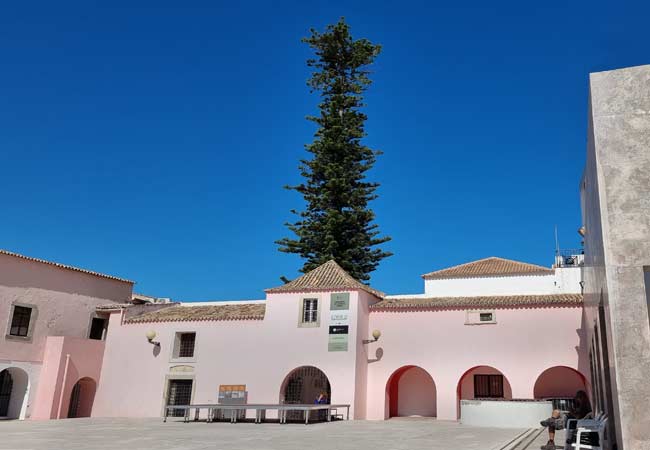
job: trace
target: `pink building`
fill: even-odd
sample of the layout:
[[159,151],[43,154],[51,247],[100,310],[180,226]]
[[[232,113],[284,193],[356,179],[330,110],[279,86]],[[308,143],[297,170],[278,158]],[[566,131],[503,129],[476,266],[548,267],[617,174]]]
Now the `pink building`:
[[571,398],[578,389],[587,389],[588,364],[580,332],[583,318],[580,255],[570,259],[558,258],[553,269],[494,257],[424,274],[424,294],[388,296],[357,281],[331,261],[285,285],[266,290],[266,300],[237,302],[172,303],[167,305],[105,306],[100,310],[111,314],[100,380],[91,415],[101,417],[161,417],[166,405],[222,402],[240,398],[250,403],[313,403],[318,394],[325,391],[333,403],[351,404],[353,418],[380,420],[395,416],[427,416],[492,426],[530,426],[551,412],[551,399]]
[[100,378],[108,315],[97,310],[98,305],[126,303],[131,300],[132,282],[86,270],[0,250],[0,316],[3,335],[0,339],[0,418],[27,418],[44,419],[90,415],[95,390]]
[[580,255],[569,261],[558,257],[553,269],[499,258],[489,258],[425,274],[423,294],[387,295],[355,280],[332,261],[280,287],[266,290],[266,300],[226,302],[160,303],[149,297],[132,294],[132,281],[2,251],[0,255],[0,314],[7,318],[5,335],[0,348],[0,416],[40,419],[90,416],[107,417],[161,417],[166,405],[234,401],[254,403],[313,403],[318,394],[326,392],[332,403],[350,404],[353,418],[379,420],[397,416],[423,416],[491,426],[529,426],[550,413],[553,399],[569,398],[587,386],[588,365],[580,332],[583,318]]

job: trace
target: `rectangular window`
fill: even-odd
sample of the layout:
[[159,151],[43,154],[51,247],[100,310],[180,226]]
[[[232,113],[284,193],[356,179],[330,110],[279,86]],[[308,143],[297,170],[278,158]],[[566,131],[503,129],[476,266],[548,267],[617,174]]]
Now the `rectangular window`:
[[106,319],[100,318],[92,318],[91,328],[89,335],[89,339],[99,340],[103,340],[104,331],[105,327]]
[[318,320],[318,299],[314,298],[304,298],[303,301],[303,314],[302,323],[316,323]]
[[14,306],[14,311],[13,315],[9,334],[13,336],[28,337],[29,327],[32,312],[32,308],[20,306]]
[[178,358],[190,358],[194,356],[195,343],[196,333],[181,333],[179,337]]
[[504,398],[503,381],[503,375],[474,375],[474,398]]
[[496,316],[495,311],[485,310],[481,311],[477,311],[467,310],[466,313],[466,325],[475,325],[496,324]]
[[483,322],[492,322],[493,320],[493,314],[491,313],[480,313],[480,321]]

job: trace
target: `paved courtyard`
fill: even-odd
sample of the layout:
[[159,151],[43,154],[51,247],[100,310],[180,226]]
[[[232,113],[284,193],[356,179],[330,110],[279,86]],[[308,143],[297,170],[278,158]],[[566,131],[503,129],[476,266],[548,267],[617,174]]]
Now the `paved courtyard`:
[[0,450],[103,450],[108,449],[133,450],[148,449],[163,450],[167,449],[288,450],[448,450],[457,449],[498,450],[509,448],[507,444],[525,431],[521,429],[503,429],[470,427],[451,422],[411,419],[407,420],[395,419],[388,421],[345,421],[330,423],[280,425],[276,423],[261,424],[243,423],[239,424],[194,422],[189,423],[175,422],[162,423],[161,419],[99,419],[94,418],[51,421],[12,421],[0,422]]

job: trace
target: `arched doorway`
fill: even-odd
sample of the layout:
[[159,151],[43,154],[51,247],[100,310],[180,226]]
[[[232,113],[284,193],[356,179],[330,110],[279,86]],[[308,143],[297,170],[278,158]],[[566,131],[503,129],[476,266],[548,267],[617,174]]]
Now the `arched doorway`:
[[67,417],[69,418],[90,417],[96,389],[96,383],[92,378],[84,377],[77,381],[73,387],[70,398]]
[[569,367],[563,366],[554,366],[542,372],[538,377],[535,383],[533,393],[535,399],[541,399],[552,400],[554,403],[554,408],[568,410],[572,405],[572,400],[575,396],[576,392],[580,390],[587,391],[585,377],[578,371]]
[[492,366],[476,366],[466,371],[459,380],[457,387],[457,418],[460,419],[461,415],[460,400],[484,399],[501,399],[508,400],[512,399],[512,389],[508,380],[502,372]]
[[28,375],[24,370],[16,367],[12,367],[0,371],[0,417],[14,419],[21,419],[25,417],[29,384]]
[[408,365],[397,369],[389,378],[386,385],[386,404],[388,405],[386,417],[436,417],[437,413],[437,396],[436,387],[433,379],[429,373],[420,367],[412,365]]
[[[301,366],[291,371],[285,378],[281,386],[280,395],[280,404],[313,404],[321,393],[327,394],[327,403],[331,402],[331,385],[326,375],[318,368],[311,366]],[[301,420],[303,412],[298,411],[291,411],[287,413],[287,420]]]

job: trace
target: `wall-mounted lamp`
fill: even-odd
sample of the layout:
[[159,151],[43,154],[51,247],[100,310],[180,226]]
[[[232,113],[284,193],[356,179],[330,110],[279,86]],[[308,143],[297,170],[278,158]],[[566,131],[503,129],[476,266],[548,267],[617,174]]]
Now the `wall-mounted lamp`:
[[154,330],[150,330],[146,332],[146,337],[149,343],[155,346],[160,346],[160,342],[154,341],[155,338],[157,334],[156,333]]
[[377,329],[376,329],[372,331],[372,338],[374,339],[363,340],[363,343],[366,344],[370,343],[377,342],[381,336],[381,331]]
[[583,237],[585,236],[586,232],[586,228],[583,226],[582,226],[577,230],[579,234]]

